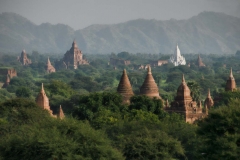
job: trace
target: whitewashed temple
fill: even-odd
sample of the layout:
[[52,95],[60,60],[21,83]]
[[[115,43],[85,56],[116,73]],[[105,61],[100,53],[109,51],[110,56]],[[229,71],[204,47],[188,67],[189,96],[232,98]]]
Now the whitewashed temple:
[[186,65],[186,63],[185,58],[181,55],[180,50],[178,46],[178,43],[177,45],[174,53],[175,54],[171,56],[169,60],[172,64],[173,63],[174,66],[182,65]]

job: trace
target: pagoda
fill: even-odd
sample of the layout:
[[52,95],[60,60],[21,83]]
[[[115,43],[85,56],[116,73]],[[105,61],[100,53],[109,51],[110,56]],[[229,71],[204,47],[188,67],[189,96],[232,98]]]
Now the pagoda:
[[22,65],[28,65],[32,63],[30,59],[28,59],[27,54],[25,50],[23,50],[20,57],[19,59],[18,57],[18,61],[21,62]]
[[180,50],[178,46],[178,43],[177,45],[174,53],[175,54],[171,56],[169,60],[174,66],[182,65],[186,65],[186,63],[185,58],[181,55]]
[[207,96],[204,102],[205,109],[207,107],[209,110],[214,104],[214,102],[210,94],[210,90],[209,88]]
[[49,56],[46,64],[45,67],[47,73],[51,73],[56,72],[55,68],[53,67],[50,61]]
[[156,84],[151,72],[151,68],[149,64],[148,68],[148,72],[144,82],[141,87],[140,90],[140,95],[146,95],[147,97],[161,99],[161,97],[160,97],[158,88],[157,84]]
[[36,101],[37,105],[44,109],[48,110],[51,116],[52,115],[53,117],[52,110],[50,108],[49,104],[49,100],[45,92],[43,85],[43,84],[42,82],[42,87],[37,97],[36,96]]
[[198,67],[205,67],[205,64],[203,63],[201,58],[199,54],[198,57],[198,58],[196,63]]
[[233,76],[232,69],[231,67],[230,72],[230,74],[225,87],[225,91],[233,91],[237,89],[235,80]]
[[125,69],[124,68],[120,81],[118,85],[117,92],[123,96],[123,103],[127,103],[128,104],[130,103],[130,99],[134,94],[132,90],[132,88],[127,74]]
[[180,113],[180,114],[184,115],[185,119],[185,121],[189,123],[193,123],[195,120],[203,118],[206,116],[205,111],[204,113],[201,107],[201,103],[200,102],[198,107],[197,104],[195,101],[194,102],[190,94],[191,92],[185,81],[184,74],[182,77],[182,82],[178,88],[177,92],[177,96],[175,98],[170,107],[166,107],[165,109],[166,111],[171,113],[172,112]]
[[59,119],[63,119],[65,116],[61,106],[60,104],[59,110],[57,114],[57,118]]
[[72,44],[72,46],[69,51],[68,51],[64,54],[63,61],[67,66],[68,68],[72,68],[77,69],[79,65],[88,64],[89,64],[87,60],[85,59],[83,59],[83,55],[81,51],[78,47],[75,40],[74,40]]

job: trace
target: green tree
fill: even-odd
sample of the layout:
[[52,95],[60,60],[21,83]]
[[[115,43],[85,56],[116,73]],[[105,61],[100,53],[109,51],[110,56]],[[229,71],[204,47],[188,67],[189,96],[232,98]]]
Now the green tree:
[[208,117],[199,122],[199,128],[198,133],[201,137],[201,141],[199,149],[199,155],[202,155],[202,159],[208,159],[217,160],[222,159],[226,160],[239,159],[240,153],[240,122],[239,124],[240,118],[240,101],[239,99],[235,99],[230,102],[226,106],[222,106],[214,110],[210,111]]
[[198,83],[196,82],[192,82],[194,81],[190,82],[187,82],[187,86],[188,86],[191,92],[191,94],[190,92],[192,99],[193,97],[193,100],[198,102],[199,101],[200,101],[201,92],[200,91],[201,89]]
[[185,157],[183,147],[182,149],[181,143],[172,137],[167,135],[163,130],[159,130],[157,123],[145,121],[137,120],[139,121],[135,121],[120,123],[118,125],[114,126],[107,130],[108,133],[112,140],[113,138],[115,146],[121,150],[122,150],[124,156],[128,159],[161,159],[165,160],[170,159],[180,159]]
[[[12,128],[8,125],[0,125],[1,130],[9,130],[5,133],[0,132],[0,156],[4,159],[34,159],[38,160],[45,159],[54,159],[58,160],[65,159],[111,159],[117,160],[124,159],[121,153],[112,147],[110,141],[102,131],[97,131],[91,128],[89,124],[77,121],[78,120],[72,119],[59,120],[52,118],[48,120],[44,120],[40,123],[33,123],[30,125],[22,125]],[[9,131],[10,127],[12,131]]]
[[31,96],[31,92],[29,88],[25,87],[19,87],[16,91],[16,93],[15,93],[17,97],[20,97],[27,98]]
[[133,96],[132,98],[131,96],[129,108],[130,110],[135,109],[140,110],[147,111],[151,112],[160,116],[164,116],[165,114],[165,112],[163,110],[163,104],[162,100],[154,98],[152,99],[146,96]]

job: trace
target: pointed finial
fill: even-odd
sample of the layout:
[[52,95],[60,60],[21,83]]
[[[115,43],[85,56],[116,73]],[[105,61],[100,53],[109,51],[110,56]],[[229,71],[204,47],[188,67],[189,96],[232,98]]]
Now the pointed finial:
[[51,65],[51,63],[49,58],[48,56],[47,64],[50,65]]
[[182,76],[182,82],[185,83],[184,73]]
[[62,109],[61,105],[60,104],[60,109]]
[[208,89],[208,93],[207,98],[211,98],[210,91],[210,89]]
[[152,74],[151,71],[151,66],[149,64],[148,69],[148,74]]
[[42,90],[44,90],[43,83],[42,84]]
[[232,68],[231,66],[230,73],[230,77],[233,77]]
[[126,69],[124,69],[123,72],[123,74],[126,74]]

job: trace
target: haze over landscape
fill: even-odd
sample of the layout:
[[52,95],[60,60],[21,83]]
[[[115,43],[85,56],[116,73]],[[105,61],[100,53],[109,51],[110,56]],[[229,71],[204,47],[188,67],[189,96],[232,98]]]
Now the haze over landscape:
[[240,151],[240,22],[240,0],[40,0],[0,0],[0,160],[24,160],[28,159],[41,160],[49,159],[60,160],[86,159],[91,160],[107,159],[114,160],[158,159],[163,160],[232,160],[239,159]]
[[225,0],[209,0],[195,1],[197,0],[165,1],[161,0],[139,1],[134,0],[130,1],[103,0],[99,1],[94,0],[84,1],[54,1],[31,1],[27,0],[19,1],[14,0],[12,1],[0,1],[0,11],[1,9],[0,22],[1,27],[0,34],[0,51],[5,52],[18,52],[24,48],[29,51],[36,50],[43,53],[64,53],[68,48],[74,38],[83,52],[92,53],[106,53],[126,51],[134,53],[140,52],[147,53],[173,53],[174,47],[178,42],[183,53],[235,53],[240,47],[239,29],[240,19],[240,2],[237,0],[223,1]]

